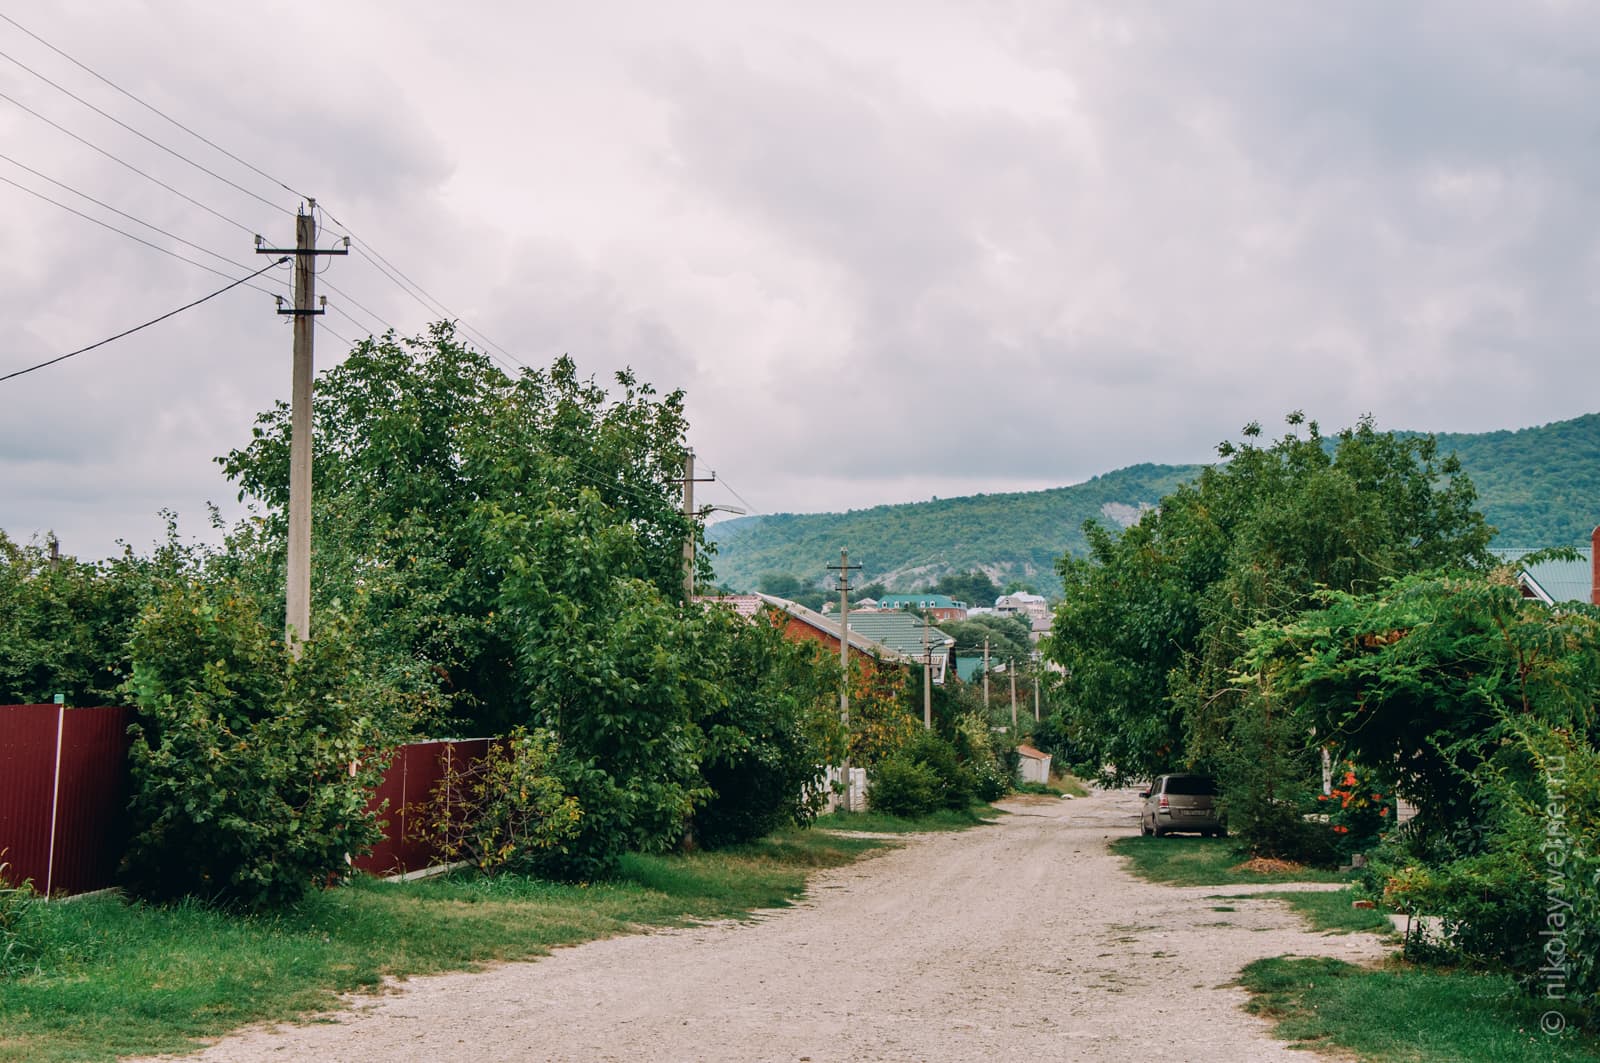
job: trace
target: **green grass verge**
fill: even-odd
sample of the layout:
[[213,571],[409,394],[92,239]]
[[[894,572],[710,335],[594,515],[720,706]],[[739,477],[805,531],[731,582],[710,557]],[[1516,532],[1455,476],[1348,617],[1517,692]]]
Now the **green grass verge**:
[[884,842],[824,832],[791,830],[738,850],[682,856],[629,856],[615,880],[576,886],[514,876],[437,878],[399,885],[368,880],[315,896],[295,912],[271,917],[238,917],[190,905],[168,908],[128,905],[110,897],[39,906],[48,949],[41,969],[21,978],[0,979],[0,1061],[44,1063],[192,1050],[198,1039],[220,1035],[247,1023],[292,1018],[335,1006],[337,993],[377,986],[384,977],[476,968],[489,962],[539,957],[555,947],[633,931],[640,926],[676,925],[784,905],[799,895],[811,869],[842,865]]
[[922,817],[904,818],[872,812],[835,812],[818,817],[813,827],[829,831],[899,834],[906,833],[962,830],[992,822],[1003,813],[989,805],[975,805],[963,810],[941,810]]
[[[1308,920],[1315,930],[1334,933],[1369,932],[1385,934],[1394,934],[1393,925],[1384,913],[1375,909],[1353,908],[1353,902],[1358,898],[1353,888],[1328,891],[1271,891],[1242,894],[1221,894],[1210,896],[1207,900],[1225,901],[1266,898],[1284,901]],[[1213,910],[1234,910],[1230,909],[1213,908]]]
[[1312,868],[1289,872],[1261,873],[1238,868],[1248,858],[1236,849],[1237,843],[1227,838],[1133,836],[1115,840],[1111,844],[1112,851],[1128,859],[1132,872],[1151,882],[1178,885],[1212,886],[1283,882],[1346,882],[1351,880],[1352,874]]
[[[1579,1032],[1578,1016],[1561,1013],[1522,993],[1508,976],[1395,965],[1372,969],[1324,958],[1270,958],[1246,966],[1239,983],[1254,995],[1247,1008],[1277,1021],[1276,1035],[1307,1047],[1338,1047],[1373,1063],[1509,1063],[1600,1059],[1600,1042]],[[1565,1028],[1558,1034],[1546,1033],[1541,1025],[1559,1023]]]

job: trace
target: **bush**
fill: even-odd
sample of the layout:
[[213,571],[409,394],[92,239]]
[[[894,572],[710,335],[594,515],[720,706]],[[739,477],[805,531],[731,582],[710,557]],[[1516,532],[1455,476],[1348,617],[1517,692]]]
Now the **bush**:
[[447,861],[467,861],[481,871],[530,872],[540,854],[558,847],[576,833],[581,813],[577,799],[565,794],[549,768],[555,752],[555,740],[546,732],[517,728],[507,738],[492,743],[485,757],[459,765],[452,757],[429,799],[417,809],[423,825],[418,833]]
[[124,882],[140,897],[163,901],[188,896],[213,903],[250,908],[282,907],[349,873],[348,855],[362,854],[381,836],[376,816],[366,806],[385,766],[371,754],[404,739],[404,698],[366,680],[346,624],[327,617],[296,661],[263,620],[259,607],[236,588],[180,583],[162,593],[142,616],[132,641],[133,677],[128,685],[137,707],[130,752],[133,792],[129,807],[133,838],[123,863]]
[[819,660],[812,646],[787,642],[779,628],[768,622],[749,623],[730,610],[712,605],[699,616],[695,653],[706,679],[699,694],[697,722],[707,739],[700,772],[711,793],[705,805],[693,814],[694,839],[701,845],[713,849],[755,840],[786,824],[805,825],[815,818],[825,797],[820,766],[827,760],[827,737],[840,741],[836,698],[837,664],[833,659]]
[[929,814],[946,806],[944,788],[937,772],[931,767],[905,756],[895,756],[880,762],[875,769],[868,795],[868,803],[871,810],[890,815],[910,818]]
[[954,745],[932,730],[923,730],[901,751],[900,756],[930,768],[938,779],[944,808],[965,809],[973,803],[976,789],[976,779],[973,772],[961,762]]

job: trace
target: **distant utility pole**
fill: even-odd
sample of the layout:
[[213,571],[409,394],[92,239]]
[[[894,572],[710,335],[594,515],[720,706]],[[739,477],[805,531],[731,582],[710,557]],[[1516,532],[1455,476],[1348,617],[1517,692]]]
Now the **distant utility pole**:
[[1008,658],[1008,673],[1010,681],[1010,691],[1012,726],[1012,733],[1014,738],[1017,730],[1017,704],[1015,662],[1013,658]]
[[684,572],[684,585],[686,599],[693,598],[695,591],[695,534],[694,483],[699,482],[711,482],[715,480],[715,475],[697,479],[695,475],[695,457],[693,449],[688,449],[686,453],[683,483],[683,512],[689,524],[683,548]]
[[930,641],[930,626],[928,622],[928,615],[925,610],[923,619],[924,623],[923,637],[924,663],[923,675],[924,683],[924,724],[926,730],[931,730],[931,664]]
[[1039,685],[1040,673],[1039,662],[1034,662],[1033,684],[1035,719],[1036,723],[1040,722],[1041,718],[1040,711],[1040,689]]
[[853,570],[859,571],[863,566],[849,564],[847,549],[841,548],[841,559],[838,566],[829,565],[827,570],[839,572],[840,599],[840,655],[842,679],[840,698],[840,712],[845,744],[845,750],[842,767],[844,785],[843,806],[846,812],[853,811],[851,790],[849,744],[849,673],[848,658],[849,636],[849,573]]
[[[280,296],[278,314],[293,317],[293,357],[290,448],[290,485],[286,601],[286,642],[294,656],[299,657],[302,643],[310,637],[312,409],[314,317],[326,312],[315,304],[315,258],[319,255],[348,255],[349,239],[341,249],[317,250],[315,216],[302,208],[296,218],[296,247],[289,249],[264,247],[263,237],[256,236],[256,254],[291,255],[295,258],[293,308],[284,310]],[[308,197],[306,204],[314,213],[316,202]]]
[[989,676],[990,663],[989,644],[989,638],[985,636],[984,643],[983,674],[983,696],[985,709],[989,709],[990,701]]

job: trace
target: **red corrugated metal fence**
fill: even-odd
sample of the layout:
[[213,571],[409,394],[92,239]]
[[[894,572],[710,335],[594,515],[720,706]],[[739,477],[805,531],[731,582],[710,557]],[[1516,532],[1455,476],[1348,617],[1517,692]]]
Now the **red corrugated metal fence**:
[[0,845],[10,880],[31,879],[40,893],[80,893],[110,885],[121,847],[119,834],[126,798],[129,711],[123,707],[66,708],[56,705],[0,706]]
[[[7,878],[14,882],[31,879],[36,890],[56,894],[81,893],[111,885],[122,850],[128,787],[129,709],[125,707],[67,708],[56,705],[0,706],[0,861],[8,862]],[[358,869],[378,874],[418,870],[436,863],[436,855],[416,836],[407,807],[425,802],[451,762],[459,769],[488,752],[489,739],[416,743],[398,748],[370,807],[383,808],[387,836],[369,855],[355,862]]]
[[355,861],[357,869],[381,875],[413,871],[438,863],[438,855],[419,838],[409,808],[426,802],[451,763],[458,773],[465,770],[465,765],[483,757],[488,752],[488,738],[416,743],[398,748],[370,806],[376,809],[388,803],[381,816],[387,821],[385,837],[369,855]]

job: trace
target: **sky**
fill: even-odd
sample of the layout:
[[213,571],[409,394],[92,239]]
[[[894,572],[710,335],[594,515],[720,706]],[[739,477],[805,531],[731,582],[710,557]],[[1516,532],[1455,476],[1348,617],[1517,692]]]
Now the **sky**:
[[[601,381],[621,367],[687,398],[691,446],[720,482],[697,485],[697,501],[768,513],[848,510],[882,503],[1061,486],[1134,463],[1205,461],[1244,425],[1302,409],[1331,431],[1370,412],[1380,427],[1465,432],[1539,425],[1600,410],[1596,315],[1600,305],[1600,12],[1579,2],[1064,2],[1060,0],[533,2],[78,0],[1,3],[0,85],[0,290],[0,376],[140,325],[262,267],[252,236],[290,245],[301,193],[322,206],[325,244],[349,231],[357,253],[323,260],[317,366],[330,367],[367,331],[412,333],[453,316],[504,361],[542,367],[565,352]],[[119,341],[0,384],[0,529],[19,541],[55,532],[66,552],[89,558],[151,546],[171,509],[185,535],[210,538],[207,503],[237,517],[235,490],[212,459],[248,441],[254,415],[289,395],[291,331],[273,311],[283,269]],[[219,277],[16,188],[16,184],[217,270]],[[231,159],[93,75],[97,74],[234,155]],[[68,96],[65,89],[143,134],[145,140]]]

